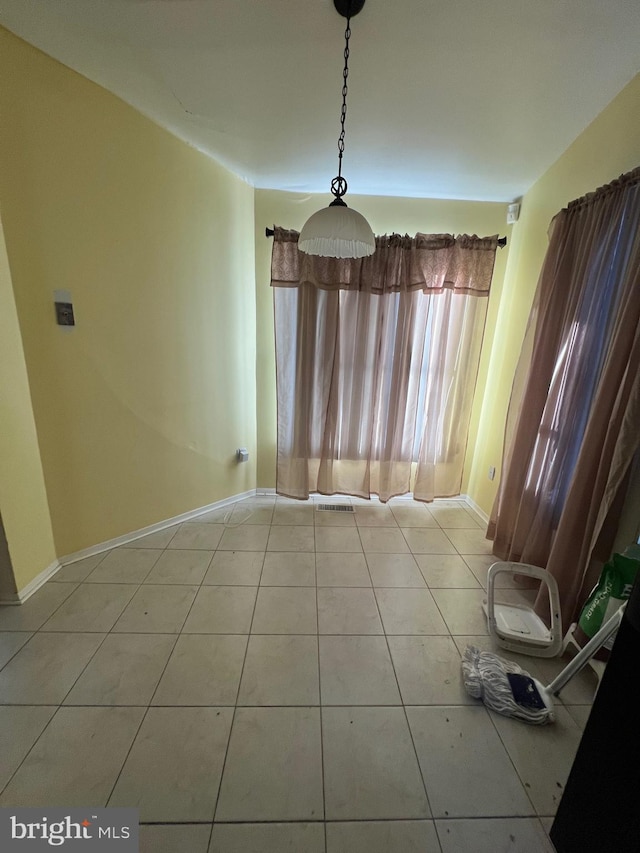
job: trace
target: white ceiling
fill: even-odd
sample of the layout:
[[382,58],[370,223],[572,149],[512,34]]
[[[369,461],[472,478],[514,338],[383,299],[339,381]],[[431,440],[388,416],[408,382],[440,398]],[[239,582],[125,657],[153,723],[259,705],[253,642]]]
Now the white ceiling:
[[[347,130],[344,170],[351,193],[509,201],[522,194],[640,69],[640,2],[633,0],[369,0],[352,24]],[[345,21],[327,0],[0,0],[0,24],[105,88],[258,187],[326,193],[336,172]]]

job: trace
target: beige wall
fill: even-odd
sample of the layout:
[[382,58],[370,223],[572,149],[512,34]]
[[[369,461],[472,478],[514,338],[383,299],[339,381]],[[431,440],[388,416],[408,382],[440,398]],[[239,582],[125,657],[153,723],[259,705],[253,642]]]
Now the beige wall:
[[[0,198],[9,260],[57,553],[63,555],[255,487],[256,437],[254,243],[253,188],[152,123],[117,98],[8,33],[0,29]],[[78,324],[70,332],[55,325],[53,289],[71,290]],[[238,466],[234,457],[237,446],[249,447],[250,462]],[[39,557],[32,569],[44,569]]]
[[7,547],[0,541],[0,600],[12,600],[17,590],[25,587],[30,580],[54,562],[56,555],[30,393],[28,378],[1,222],[0,223],[0,539],[6,538]]
[[491,464],[500,469],[505,419],[513,376],[534,294],[547,246],[547,233],[552,217],[572,200],[605,184],[640,164],[640,75],[638,75],[584,131],[558,160],[533,186],[524,197],[519,222],[513,227],[512,241],[489,366],[488,376],[467,491],[485,512],[490,513],[500,476],[490,483],[486,477],[486,470]]
[[[257,190],[255,204],[256,226],[256,288],[258,361],[257,366],[258,462],[257,482],[259,487],[271,488],[275,486],[276,434],[276,409],[273,322],[273,305],[270,284],[270,260],[272,241],[265,238],[265,227],[279,226],[299,230],[310,215],[330,200],[330,196],[313,196],[267,190]],[[511,229],[506,224],[506,205],[498,203],[357,196],[348,196],[349,204],[367,217],[375,233],[475,233],[481,236],[496,234],[508,235]],[[485,341],[472,417],[469,448],[474,446],[492,341],[492,334],[499,305],[503,279],[509,248],[498,250],[488,313]],[[467,473],[465,474],[462,491],[466,491]]]

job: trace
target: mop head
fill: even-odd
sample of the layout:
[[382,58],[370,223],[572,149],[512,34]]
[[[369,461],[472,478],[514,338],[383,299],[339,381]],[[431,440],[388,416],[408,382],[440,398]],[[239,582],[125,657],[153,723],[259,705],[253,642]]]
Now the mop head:
[[469,695],[483,701],[486,706],[505,716],[513,717],[534,725],[543,725],[554,721],[553,707],[541,684],[534,679],[515,663],[505,660],[490,652],[483,652],[473,646],[468,646],[465,650],[462,665],[464,687]]

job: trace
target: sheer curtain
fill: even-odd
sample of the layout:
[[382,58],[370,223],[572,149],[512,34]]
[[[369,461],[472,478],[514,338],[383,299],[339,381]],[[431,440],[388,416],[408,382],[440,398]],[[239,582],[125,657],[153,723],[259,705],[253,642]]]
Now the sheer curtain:
[[415,498],[425,500],[459,493],[497,239],[432,235],[377,237],[375,253],[369,259],[345,260],[312,257],[297,251],[297,232],[275,228],[272,262],[272,284],[274,291],[278,411],[277,492],[306,499],[311,491],[367,497],[377,493],[382,501],[413,490]]
[[640,440],[640,168],[570,205],[555,217],[514,386],[524,388],[523,394],[513,394],[508,417],[504,471],[488,531],[498,557],[546,566],[559,583],[564,624],[573,620],[595,580],[587,570],[591,555],[606,518],[615,501]]

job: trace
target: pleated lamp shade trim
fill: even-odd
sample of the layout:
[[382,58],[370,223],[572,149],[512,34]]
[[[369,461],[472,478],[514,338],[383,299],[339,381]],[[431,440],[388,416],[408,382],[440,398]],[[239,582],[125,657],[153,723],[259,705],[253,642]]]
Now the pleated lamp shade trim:
[[321,209],[309,218],[300,232],[298,243],[299,250],[311,255],[339,258],[357,258],[369,256],[375,252],[375,237],[367,220],[357,211],[349,207],[336,205]]

